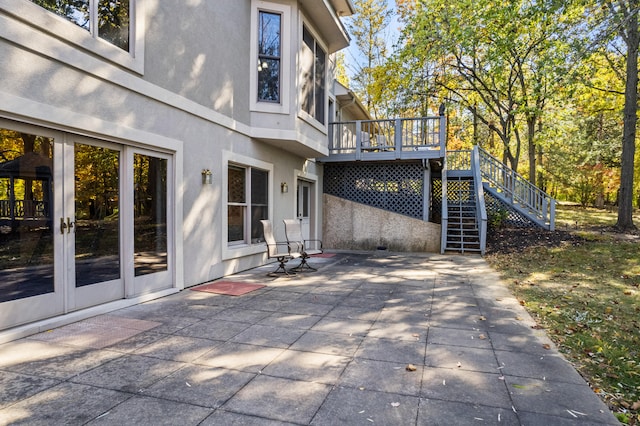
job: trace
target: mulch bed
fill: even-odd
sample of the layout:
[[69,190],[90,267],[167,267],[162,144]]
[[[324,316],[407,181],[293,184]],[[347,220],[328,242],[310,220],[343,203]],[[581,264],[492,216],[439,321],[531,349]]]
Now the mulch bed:
[[486,254],[506,254],[518,252],[535,247],[556,247],[566,244],[570,244],[575,246],[583,243],[585,239],[568,231],[560,230],[550,231],[539,228],[501,228],[497,229],[490,229],[487,233],[487,239]]

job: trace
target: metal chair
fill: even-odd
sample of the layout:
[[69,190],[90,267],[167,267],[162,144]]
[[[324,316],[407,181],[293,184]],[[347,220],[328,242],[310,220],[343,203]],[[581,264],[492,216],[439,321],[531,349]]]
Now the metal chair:
[[287,239],[287,243],[292,246],[296,246],[301,254],[301,262],[297,267],[291,268],[291,270],[300,272],[306,269],[312,271],[316,271],[317,269],[308,264],[307,260],[310,256],[323,253],[322,241],[317,239],[312,239],[304,240],[302,234],[302,229],[300,220],[294,219],[284,219],[285,233]]
[[288,276],[295,275],[295,272],[292,273],[285,268],[285,263],[292,259],[301,257],[302,255],[298,250],[291,250],[291,246],[286,242],[277,242],[275,239],[272,225],[270,220],[261,220],[265,242],[267,246],[267,255],[268,259],[276,259],[279,264],[278,268],[274,271],[266,275],[276,277],[282,274]]

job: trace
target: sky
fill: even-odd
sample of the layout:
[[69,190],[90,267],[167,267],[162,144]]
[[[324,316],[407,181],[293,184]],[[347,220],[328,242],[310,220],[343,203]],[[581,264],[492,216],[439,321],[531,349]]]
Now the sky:
[[[385,37],[387,41],[387,50],[390,54],[394,49],[394,45],[397,41],[399,37],[399,30],[400,24],[397,19],[397,15],[395,12],[396,5],[395,0],[387,0],[388,4],[388,9],[394,12],[392,16],[391,21],[385,31],[386,32]],[[357,63],[363,61],[363,57],[358,50],[353,39],[352,39],[351,44],[345,51],[345,59],[347,71],[349,78],[351,78]],[[354,16],[348,19],[352,19],[358,16]],[[348,20],[344,23],[348,26]]]

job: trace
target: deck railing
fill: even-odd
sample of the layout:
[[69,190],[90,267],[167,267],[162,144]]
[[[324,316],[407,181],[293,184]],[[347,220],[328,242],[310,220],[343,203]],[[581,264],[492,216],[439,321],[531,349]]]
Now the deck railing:
[[401,153],[405,152],[428,151],[439,151],[444,157],[445,141],[445,116],[436,117],[406,118],[375,120],[364,120],[329,123],[329,155],[355,154],[357,160],[368,153],[396,153],[395,158],[401,158]]
[[476,222],[478,227],[480,243],[480,250],[482,255],[484,255],[486,250],[487,228],[488,220],[485,202],[480,163],[480,157],[478,149],[474,149],[470,157],[472,166],[471,167],[474,177],[474,187],[475,197],[477,201],[476,210]]
[[45,201],[33,200],[14,200],[13,202],[9,200],[0,200],[0,218],[7,219],[22,219],[47,218],[49,215],[49,203]]
[[522,176],[501,162],[483,149],[476,146],[473,150],[447,151],[447,169],[462,171],[467,170],[472,171],[472,155],[476,151],[479,158],[479,164],[482,180],[487,182],[508,202],[515,205],[522,211],[532,217],[538,222],[553,231],[555,225],[555,200],[550,196],[527,180]]
[[480,165],[483,179],[489,182],[501,195],[512,203],[519,205],[520,209],[526,210],[529,214],[534,216],[539,222],[548,226],[550,230],[554,230],[555,216],[555,200],[550,196],[527,180],[515,171],[505,165],[483,149],[476,147],[478,149],[480,158]]

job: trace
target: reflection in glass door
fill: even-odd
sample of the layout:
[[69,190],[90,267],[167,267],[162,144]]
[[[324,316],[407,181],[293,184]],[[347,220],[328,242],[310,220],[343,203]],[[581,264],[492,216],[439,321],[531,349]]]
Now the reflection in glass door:
[[56,218],[60,213],[60,202],[61,192],[57,186],[60,179],[60,145],[57,140],[61,135],[55,132],[41,132],[27,126],[19,126],[7,121],[0,121],[0,330],[17,325],[57,315],[64,311],[63,294],[60,277],[61,266],[60,259],[61,241],[56,238]]
[[140,276],[168,270],[167,241],[167,159],[135,153],[134,158],[134,260],[135,276]]
[[0,128],[0,303],[46,294],[54,292],[54,262],[53,217],[53,138]]
[[111,149],[76,143],[74,151],[75,190],[75,286],[80,287],[121,278],[120,257],[120,194],[119,151]]
[[121,222],[120,218],[121,166],[119,146],[108,144],[98,141],[76,137],[65,143],[65,158],[73,161],[65,164],[65,190],[64,215],[60,218],[64,244],[64,256],[66,268],[68,272],[65,285],[71,286],[76,290],[67,292],[67,312],[123,298],[125,294],[122,275]]

